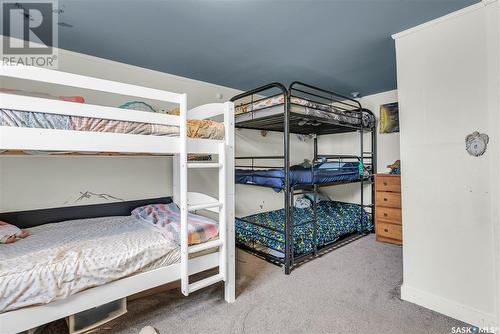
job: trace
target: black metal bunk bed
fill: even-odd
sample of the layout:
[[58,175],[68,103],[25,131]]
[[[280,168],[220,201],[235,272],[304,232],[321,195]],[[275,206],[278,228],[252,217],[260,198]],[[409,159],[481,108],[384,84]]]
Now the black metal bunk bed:
[[[284,230],[254,221],[241,220],[257,230],[283,234],[283,247],[270,249],[280,252],[282,256],[277,256],[276,252],[260,249],[258,239],[251,244],[237,241],[238,246],[270,262],[283,266],[286,274],[302,262],[323,253],[339,247],[364,235],[369,231],[360,230],[345,234],[331,242],[318,244],[318,188],[356,182],[360,182],[360,194],[359,217],[360,223],[365,219],[373,220],[375,214],[374,197],[375,199],[374,178],[376,171],[376,141],[375,118],[372,112],[363,108],[358,101],[336,93],[299,82],[294,82],[287,88],[279,83],[273,83],[262,86],[233,97],[230,101],[235,102],[235,126],[239,128],[283,132],[283,156],[252,156],[236,157],[237,161],[250,160],[251,164],[237,166],[250,172],[251,182],[240,179],[237,183],[274,188],[284,192]],[[360,155],[331,155],[318,153],[318,135],[359,132]],[[298,181],[295,169],[290,164],[290,134],[312,135],[314,143],[314,154],[309,174],[299,168]],[[301,194],[313,194],[312,219],[293,224],[294,197]],[[312,225],[312,240],[307,250],[299,254],[295,252],[294,241],[294,230],[305,225]],[[282,169],[256,177],[251,174],[255,171],[268,171],[271,166],[256,164],[256,160],[263,161],[273,159],[283,160]],[[333,163],[329,169],[342,177],[330,177],[315,167],[324,162]],[[364,204],[364,187],[367,183],[371,185],[371,197],[370,204]],[[370,150],[366,152],[364,140],[367,132],[370,136]],[[353,167],[357,168],[357,177],[354,177]]]

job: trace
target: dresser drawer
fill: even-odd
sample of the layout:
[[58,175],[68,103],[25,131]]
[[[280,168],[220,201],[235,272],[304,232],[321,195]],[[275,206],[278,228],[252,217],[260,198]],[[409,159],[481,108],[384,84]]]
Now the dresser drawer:
[[378,237],[380,237],[392,239],[400,241],[402,241],[402,227],[403,226],[394,224],[382,222],[377,222],[376,227],[376,232]]
[[376,192],[376,204],[377,206],[386,207],[397,208],[401,208],[401,194],[399,193],[383,192]]
[[376,191],[395,192],[401,192],[401,184],[400,177],[398,176],[376,175],[376,181],[375,188],[376,186]]
[[376,208],[376,217],[377,221],[382,220],[389,221],[395,224],[401,224],[402,216],[401,209],[397,208],[382,207],[378,206]]

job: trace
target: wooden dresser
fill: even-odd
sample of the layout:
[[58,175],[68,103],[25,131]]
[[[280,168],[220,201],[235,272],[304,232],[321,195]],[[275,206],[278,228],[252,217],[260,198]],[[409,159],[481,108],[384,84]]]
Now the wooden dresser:
[[376,196],[375,200],[376,212],[375,226],[376,234],[376,239],[379,241],[402,245],[402,223],[401,200],[401,186],[400,175],[382,174],[376,174],[375,183]]

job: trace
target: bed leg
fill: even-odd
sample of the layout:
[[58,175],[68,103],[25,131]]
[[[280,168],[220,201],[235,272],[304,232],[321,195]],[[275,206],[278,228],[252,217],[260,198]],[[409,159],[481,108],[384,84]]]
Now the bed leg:
[[229,273],[228,274],[228,278],[225,283],[224,294],[225,301],[229,303],[233,303],[235,300],[235,278],[233,274]]
[[317,257],[317,234],[318,230],[317,217],[317,211],[318,191],[318,185],[314,183],[313,190],[314,188],[313,207],[313,255]]
[[[224,293],[226,302],[231,303],[235,302],[236,292],[235,293],[236,287],[235,258],[236,254],[235,245],[235,225],[234,202],[234,183],[232,186],[232,193],[227,196],[228,209],[226,221],[226,278],[224,284]],[[230,173],[234,181],[234,166]]]

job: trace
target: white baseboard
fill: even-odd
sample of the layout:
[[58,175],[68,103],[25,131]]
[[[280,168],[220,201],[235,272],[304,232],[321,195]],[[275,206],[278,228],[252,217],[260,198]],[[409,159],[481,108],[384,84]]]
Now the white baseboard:
[[401,299],[424,307],[443,314],[471,325],[481,328],[487,327],[490,328],[498,326],[495,314],[490,314],[445,298],[403,284],[401,287]]

